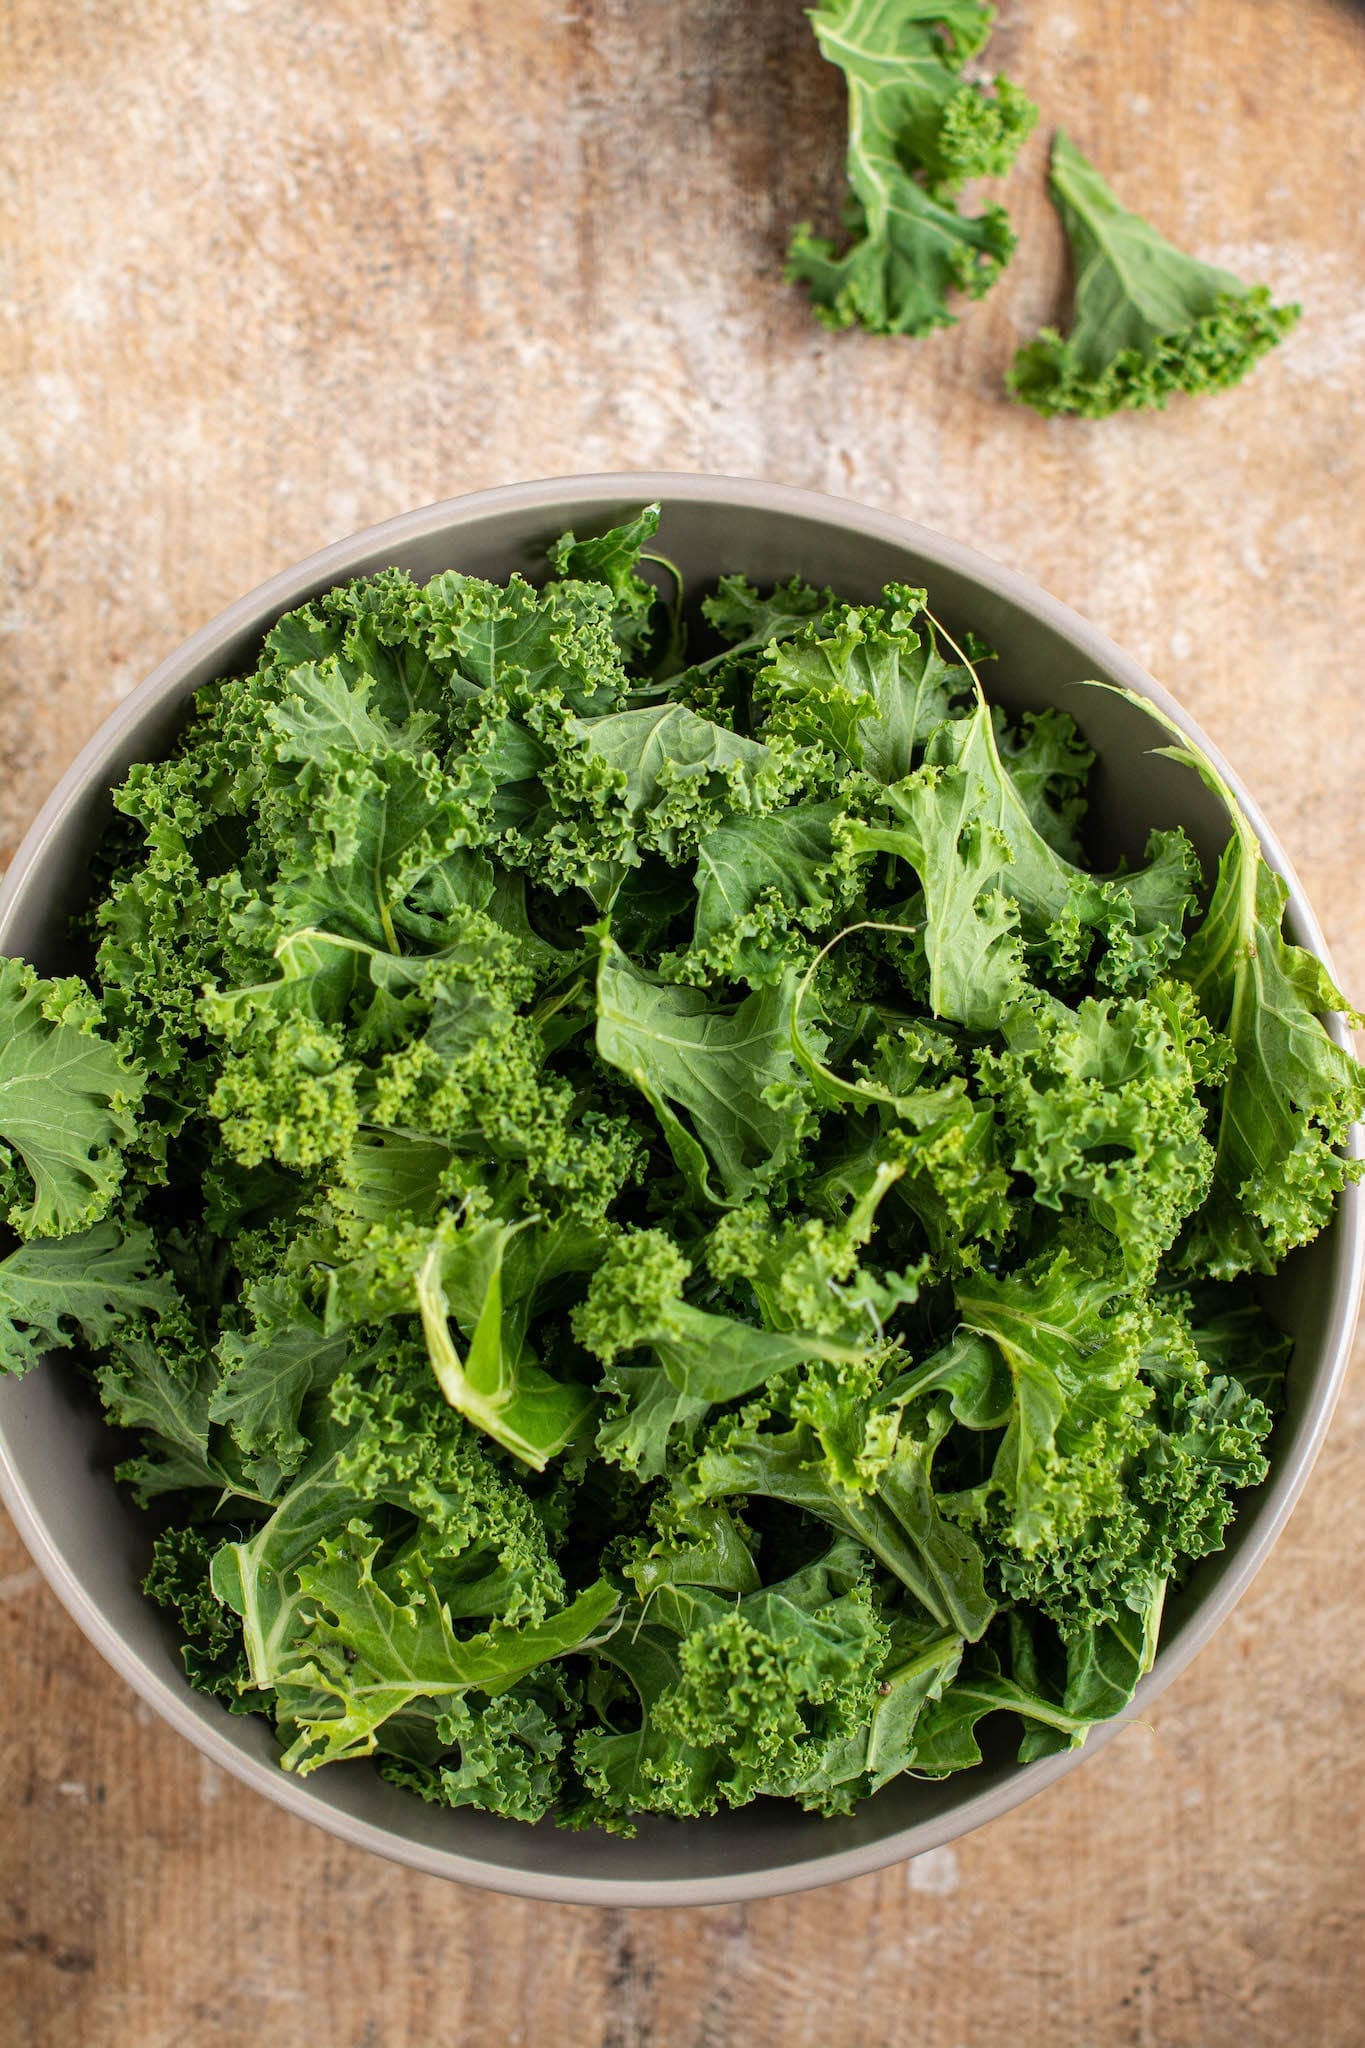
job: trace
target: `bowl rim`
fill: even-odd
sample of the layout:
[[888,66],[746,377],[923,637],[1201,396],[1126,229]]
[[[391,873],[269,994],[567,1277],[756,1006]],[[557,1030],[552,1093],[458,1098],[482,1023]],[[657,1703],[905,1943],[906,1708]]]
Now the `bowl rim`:
[[[1083,1748],[1038,1761],[938,1815],[852,1848],[728,1876],[660,1879],[564,1876],[497,1862],[410,1839],[317,1800],[309,1786],[242,1750],[191,1708],[187,1681],[175,1686],[134,1651],[97,1605],[50,1539],[41,1505],[26,1487],[0,1428],[0,1493],[31,1556],[78,1627],[138,1695],[207,1757],[278,1805],[349,1843],[428,1874],[534,1899],[593,1905],[714,1905],[799,1891],[870,1873],[952,1841],[1034,1797],[1102,1747],[1174,1680],[1220,1626],[1256,1575],[1303,1490],[1320,1450],[1345,1376],[1365,1272],[1365,1188],[1346,1188],[1335,1217],[1341,1240],[1321,1364],[1294,1456],[1256,1491],[1253,1534],[1120,1715],[1092,1731]],[[1285,878],[1298,938],[1332,970],[1322,932],[1282,846],[1234,769],[1168,692],[1084,617],[1020,574],[956,540],[902,517],[829,494],[755,479],[686,471],[651,470],[556,476],[471,492],[400,514],[326,546],[245,593],[175,648],[116,708],[80,750],[27,830],[0,885],[0,954],[17,904],[39,879],[51,841],[71,811],[107,781],[119,739],[148,708],[174,693],[188,671],[244,632],[354,572],[359,560],[508,513],[674,500],[793,515],[903,547],[946,571],[977,582],[1069,641],[1078,652],[1153,704],[1205,751],[1241,802],[1271,864]],[[1331,1017],[1327,1026],[1342,1044],[1350,1043],[1343,1022]]]

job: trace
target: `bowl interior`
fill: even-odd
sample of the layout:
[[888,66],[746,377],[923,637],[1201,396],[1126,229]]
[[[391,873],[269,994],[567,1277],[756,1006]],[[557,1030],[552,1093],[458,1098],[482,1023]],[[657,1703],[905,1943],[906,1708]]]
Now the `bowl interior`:
[[[498,578],[543,572],[545,545],[566,527],[594,531],[659,494],[666,504],[658,545],[695,585],[737,568],[759,583],[798,574],[856,600],[870,598],[890,579],[929,586],[931,608],[954,635],[970,627],[1001,651],[985,677],[989,693],[1014,713],[1060,702],[1072,711],[1100,758],[1091,811],[1092,853],[1104,862],[1140,855],[1151,826],[1182,824],[1211,872],[1227,833],[1220,806],[1193,774],[1149,751],[1165,738],[1143,712],[1111,694],[1072,687],[1089,676],[1157,695],[1149,678],[1074,615],[988,563],[920,530],[809,495],[659,476],[543,484],[433,508],[326,552],[248,598],[172,657],[91,744],[21,850],[0,903],[0,951],[24,954],[49,973],[72,964],[65,920],[88,890],[89,857],[110,813],[108,792],[131,762],[163,751],[194,687],[254,662],[263,633],[285,608],[338,581],[395,564],[420,579],[450,567]],[[951,1838],[1039,1790],[1075,1762],[1075,1753],[1021,1769],[1006,1744],[977,1771],[941,1783],[895,1782],[848,1819],[822,1820],[767,1802],[701,1823],[645,1822],[631,1842],[433,1809],[382,1782],[366,1763],[332,1768],[301,1783],[279,1772],[267,1723],[234,1716],[188,1689],[168,1622],[138,1591],[149,1548],[145,1521],[113,1487],[111,1440],[77,1375],[53,1359],[21,1381],[0,1382],[0,1473],[26,1538],[59,1594],[112,1663],[183,1732],[271,1797],[363,1844],[446,1875],[546,1897],[663,1904],[757,1895],[854,1874]],[[1272,1480],[1245,1503],[1226,1551],[1202,1565],[1169,1609],[1161,1654],[1132,1711],[1193,1654],[1250,1579],[1298,1490],[1328,1415],[1350,1315],[1359,1214],[1354,1204],[1315,1245],[1295,1257],[1267,1291],[1273,1315],[1297,1340]],[[1289,923],[1300,943],[1320,944],[1310,916],[1297,896]],[[1263,830],[1271,860],[1284,860]]]

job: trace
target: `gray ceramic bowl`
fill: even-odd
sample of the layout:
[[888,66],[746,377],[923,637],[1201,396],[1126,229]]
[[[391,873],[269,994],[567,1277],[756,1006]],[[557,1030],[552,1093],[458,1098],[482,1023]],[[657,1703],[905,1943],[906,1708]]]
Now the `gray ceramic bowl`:
[[[563,479],[489,491],[406,515],[325,550],[245,596],[168,658],[85,747],[26,837],[0,892],[0,952],[22,954],[50,972],[72,964],[64,925],[88,886],[88,858],[111,811],[108,794],[130,764],[163,750],[196,686],[253,663],[264,631],[288,608],[338,582],[396,564],[422,579],[447,566],[499,578],[542,567],[545,544],[567,526],[590,531],[656,497],[664,506],[660,545],[694,584],[737,567],[758,581],[799,574],[861,600],[892,578],[924,585],[951,632],[970,625],[1001,651],[990,677],[992,694],[1016,711],[1061,700],[1074,710],[1101,758],[1091,819],[1102,829],[1102,854],[1140,853],[1149,825],[1182,824],[1210,864],[1227,836],[1222,813],[1194,775],[1148,751],[1165,737],[1143,713],[1116,696],[1067,688],[1086,676],[1115,681],[1157,703],[1211,754],[1199,730],[1140,668],[1079,617],[1022,579],[936,533],[848,503],[760,483],[665,473]],[[1099,1746],[1116,1723],[1092,1736],[1085,1750],[1019,1767],[1006,1746],[974,1772],[941,1783],[895,1782],[848,1819],[825,1820],[767,1803],[698,1823],[646,1822],[631,1842],[428,1807],[357,1762],[299,1781],[280,1772],[267,1723],[235,1716],[188,1688],[167,1621],[138,1592],[149,1549],[143,1520],[113,1487],[108,1435],[77,1376],[54,1358],[21,1381],[0,1384],[0,1487],[32,1555],[79,1626],[137,1692],[212,1759],[285,1807],[348,1840],[434,1874],[539,1898],[616,1905],[712,1903],[795,1890],[867,1872],[949,1841],[1041,1791]],[[1275,1314],[1297,1339],[1285,1414],[1277,1427],[1271,1480],[1246,1500],[1226,1550],[1200,1567],[1168,1609],[1161,1650],[1129,1713],[1140,1715],[1206,1641],[1250,1582],[1288,1516],[1320,1446],[1345,1368],[1360,1280],[1365,1204],[1353,1190],[1330,1230],[1288,1265],[1269,1290]],[[1231,771],[1223,767],[1290,888],[1289,927],[1296,941],[1322,953],[1321,935],[1280,849]]]

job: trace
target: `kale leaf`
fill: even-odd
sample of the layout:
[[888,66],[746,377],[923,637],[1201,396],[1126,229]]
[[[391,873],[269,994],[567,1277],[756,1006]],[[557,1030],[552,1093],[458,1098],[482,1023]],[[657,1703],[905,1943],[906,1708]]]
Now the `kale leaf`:
[[1063,132],[1053,142],[1050,188],[1071,245],[1075,298],[1074,322],[1066,336],[1049,327],[1018,351],[1006,379],[1011,395],[1047,416],[1070,413],[1098,419],[1123,409],[1163,408],[1172,395],[1225,389],[1237,383],[1297,324],[1298,305],[1273,305],[1266,287],[1248,287],[1231,274],[1181,252],[1139,216],[1123,208],[1106,182]]
[[1015,237],[1002,207],[992,206],[979,216],[963,215],[954,199],[966,179],[1004,175],[1037,118],[1037,109],[1017,87],[998,77],[993,94],[961,77],[962,66],[987,40],[994,11],[980,0],[831,0],[810,14],[822,54],[845,75],[849,103],[847,160],[849,245],[841,255],[805,223],[792,234],[787,276],[809,286],[817,316],[836,330],[858,324],[876,333],[921,336],[953,322],[947,301],[954,290],[979,299],[995,280],[1013,252]]

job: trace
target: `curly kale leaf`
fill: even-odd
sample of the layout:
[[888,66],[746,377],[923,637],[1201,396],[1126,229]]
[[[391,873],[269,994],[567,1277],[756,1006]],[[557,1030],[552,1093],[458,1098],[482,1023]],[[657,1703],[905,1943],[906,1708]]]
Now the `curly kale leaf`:
[[[1268,1470],[1264,1447],[1273,1421],[1267,1408],[1238,1381],[1187,1370],[1170,1378],[1149,1412],[1147,1429],[1114,1459],[1121,1476],[1121,1495],[1060,1547],[1025,1558],[1002,1552],[997,1559],[1001,1586],[1012,1600],[1049,1616],[1068,1643],[1103,1625],[1126,1626],[1125,1612],[1140,1611],[1196,1559],[1221,1549],[1236,1509],[1237,1492],[1261,1484]],[[1182,1333],[1169,1343],[1176,1356],[1183,1350]]]
[[346,1057],[347,1048],[341,1033],[298,1017],[275,1024],[259,1018],[222,1065],[208,1105],[230,1153],[243,1167],[256,1168],[271,1158],[288,1167],[309,1168],[346,1154],[359,1133],[361,1114],[357,1091],[360,1065]]
[[335,666],[293,670],[285,697],[268,714],[285,788],[277,799],[282,864],[273,906],[286,931],[315,926],[396,952],[395,912],[418,881],[478,834],[466,793],[442,771],[435,755],[426,749],[427,727],[420,719],[400,735],[368,710],[369,683],[350,684]]
[[865,1048],[866,1031],[856,1042],[855,1074],[841,1078],[813,1051],[799,999],[793,1014],[793,1048],[811,1080],[816,1101],[853,1108],[859,1121],[845,1125],[843,1142],[809,1191],[815,1201],[850,1192],[858,1203],[889,1184],[893,1210],[903,1205],[913,1213],[925,1235],[936,1267],[945,1271],[979,1262],[984,1245],[999,1249],[1013,1227],[1009,1177],[1002,1159],[1001,1132],[993,1104],[973,1094],[965,1068],[970,1053],[946,1033],[916,1021],[869,1016],[876,1035]]
[[611,630],[625,658],[639,660],[648,653],[652,637],[652,616],[659,599],[655,587],[637,572],[644,551],[657,532],[660,519],[659,504],[644,507],[635,517],[600,534],[579,539],[573,532],[565,532],[550,549],[550,560],[558,578],[567,584],[581,583],[606,585],[612,597]]
[[1128,1318],[1115,1311],[1124,1289],[1117,1271],[1087,1271],[1064,1249],[1009,1275],[968,1274],[954,1286],[963,1332],[987,1340],[985,1347],[955,1342],[939,1365],[925,1365],[897,1390],[908,1398],[941,1389],[949,1394],[959,1421],[1004,1431],[987,1478],[953,1503],[964,1519],[987,1514],[1002,1540],[1025,1557],[1062,1546],[1117,1504],[1118,1478],[1126,1451],[1137,1439],[1153,1394],[1140,1378],[1141,1343]]
[[588,1692],[601,1720],[578,1735],[574,1758],[588,1795],[587,1818],[656,1811],[685,1816],[714,1812],[720,1803],[740,1806],[760,1795],[795,1796],[808,1808],[839,1811],[847,1807],[821,1765],[862,1729],[873,1707],[888,1640],[870,1595],[865,1567],[854,1544],[838,1542],[817,1562],[779,1583],[740,1595],[662,1580],[638,1610],[626,1609],[621,1626],[595,1655],[625,1682],[622,1692],[600,1682]]
[[191,1525],[164,1530],[154,1541],[152,1564],[143,1583],[144,1594],[175,1617],[182,1636],[181,1654],[189,1680],[196,1690],[221,1698],[232,1712],[252,1711],[242,1698],[248,1679],[240,1630],[232,1613],[215,1595],[210,1584],[212,1561],[218,1542],[209,1531]]
[[1002,1711],[1023,1719],[1026,1730],[1018,1751],[1022,1763],[1083,1742],[1090,1728],[1124,1709],[1154,1659],[1161,1611],[1160,1593],[1139,1613],[1126,1613],[1120,1622],[1103,1624],[1068,1643],[1061,1673],[1053,1684],[1040,1674],[1038,1652],[1025,1622],[1012,1614],[1002,1642],[980,1645],[964,1659],[951,1684],[916,1719],[904,1768],[921,1777],[939,1779],[982,1762],[982,1751],[977,1732],[983,1720]]
[[259,676],[268,684],[281,684],[297,669],[334,658],[349,681],[364,679],[372,686],[376,711],[392,724],[403,727],[416,720],[441,722],[452,686],[459,688],[449,660],[433,660],[425,641],[430,607],[425,591],[402,570],[388,569],[331,590],[284,617],[268,634]]
[[1177,1299],[1159,1305],[1138,1295],[1115,1273],[1087,1272],[1064,1250],[1006,1278],[971,1275],[957,1287],[963,1331],[943,1352],[903,1377],[887,1393],[909,1407],[946,1394],[957,1422],[989,1443],[1000,1430],[985,1478],[941,1503],[984,1541],[1000,1595],[1048,1614],[1068,1642],[1103,1624],[1124,1625],[1124,1613],[1145,1610],[1189,1561],[1221,1547],[1236,1493],[1265,1477],[1264,1441],[1272,1421],[1265,1404],[1237,1379],[1212,1376]]
[[[664,1231],[634,1231],[611,1245],[587,1287],[587,1297],[573,1312],[573,1336],[606,1367],[599,1390],[609,1406],[597,1436],[601,1455],[643,1479],[662,1479],[672,1448],[694,1441],[698,1424],[710,1409],[710,1397],[689,1390],[685,1372],[696,1337],[687,1332],[690,1318],[700,1322],[703,1346],[709,1326],[721,1320],[688,1307],[680,1295],[693,1267]],[[645,1346],[656,1352],[659,1363],[654,1366],[617,1366],[616,1357]],[[757,1347],[762,1331],[750,1331]]]
[[1365,1110],[1365,1076],[1356,1060],[1325,1031],[1320,1015],[1347,1007],[1317,957],[1284,941],[1281,929],[1288,891],[1281,879],[1239,833],[1223,863],[1214,905],[1181,964],[1197,997],[1233,1045],[1233,1065],[1220,1105],[1213,1191],[1181,1250],[1182,1264],[1224,1278],[1241,1271],[1273,1272],[1289,1250],[1314,1238],[1329,1222],[1342,1187],[1360,1176],[1361,1164],[1338,1151]]
[[[618,1596],[603,1582],[564,1605],[563,1580],[549,1553],[546,1530],[530,1497],[492,1464],[458,1414],[429,1407],[409,1355],[399,1352],[364,1371],[341,1376],[309,1422],[312,1453],[269,1517],[250,1537],[218,1548],[211,1563],[213,1593],[240,1617],[251,1688],[275,1694],[275,1710],[290,1741],[285,1767],[309,1770],[337,1757],[371,1752],[391,1717],[419,1713],[437,1721],[451,1699],[468,1691],[494,1692],[593,1635],[611,1614]],[[483,1618],[490,1626],[469,1632],[468,1621]]]
[[580,889],[600,909],[612,908],[637,869],[651,861],[682,866],[708,832],[734,815],[761,814],[787,801],[802,786],[806,764],[789,742],[762,743],[675,700],[610,707],[595,715],[577,712],[556,675],[530,687],[513,673],[468,711],[458,778],[490,847],[501,861],[560,892]]
[[144,1083],[141,1074],[101,1034],[102,1013],[80,980],[44,980],[22,961],[0,959],[0,1194],[9,1224],[25,1238],[65,1236],[88,1228],[109,1214],[124,1176],[123,1149],[131,1142]]
[[539,1471],[589,1430],[596,1406],[590,1389],[541,1365],[527,1328],[557,1282],[593,1263],[600,1249],[595,1232],[574,1223],[550,1223],[534,1215],[510,1222],[488,1217],[459,1220],[446,1213],[434,1228],[373,1224],[360,1236],[349,1259],[333,1254],[323,1328],[329,1332],[357,1324],[380,1324],[417,1315],[432,1375],[442,1397],[474,1427],[531,1470]]
[[613,1586],[601,1580],[544,1620],[461,1635],[418,1549],[388,1570],[376,1569],[382,1541],[349,1526],[339,1538],[323,1538],[315,1552],[297,1568],[299,1632],[273,1680],[291,1742],[280,1762],[303,1775],[330,1762],[373,1753],[389,1720],[418,1710],[435,1719],[441,1740],[458,1740],[459,1723],[442,1725],[451,1707],[471,1692],[493,1694],[555,1658],[583,1649],[614,1613],[619,1599]]
[[[432,1208],[461,1186],[460,1158],[470,1151],[500,1163],[504,1177],[548,1209],[598,1215],[639,1169],[641,1145],[628,1119],[581,1107],[570,1079],[546,1072],[547,1042],[540,1024],[555,1012],[531,1007],[547,950],[483,911],[449,906],[443,948],[422,958],[401,957],[317,931],[302,931],[276,949],[280,979],[208,996],[205,1021],[232,1048],[209,1103],[231,1151],[248,1167],[272,1157],[294,1167],[328,1163],[337,1207],[358,1218],[366,1206],[391,1215],[394,1196]],[[581,979],[564,990],[565,1002],[582,993]]]
[[699,1426],[713,1409],[711,1399],[682,1389],[662,1365],[642,1366],[612,1365],[604,1371],[599,1388],[605,1411],[597,1432],[596,1445],[602,1457],[643,1481],[664,1477],[672,1457],[693,1448]]
[[196,1350],[160,1342],[145,1331],[123,1330],[96,1370],[103,1407],[114,1425],[140,1433],[143,1450],[117,1467],[117,1476],[130,1485],[141,1504],[161,1494],[208,1491],[215,1495],[250,1494],[255,1490],[222,1456],[221,1446],[213,1441],[209,1405],[216,1376],[211,1361]]
[[617,604],[610,582],[576,580],[551,584],[540,592],[518,575],[501,585],[446,570],[424,587],[422,602],[423,645],[432,659],[452,666],[471,694],[516,685],[527,697],[549,688],[579,716],[594,716],[621,708],[630,690],[621,652],[612,629]]
[[935,629],[924,611],[925,591],[888,584],[876,606],[843,607],[832,620],[827,616],[773,649],[754,683],[762,730],[829,750],[839,763],[862,769],[877,782],[896,783],[909,774],[933,733],[974,693],[972,669],[946,661],[939,651]]
[[[437,1234],[415,1274],[415,1294],[433,1372],[446,1400],[473,1424],[523,1463],[538,1471],[587,1430],[596,1406],[590,1389],[556,1377],[535,1361],[514,1316],[504,1313],[504,1270],[518,1227],[489,1222],[443,1240]],[[462,1356],[451,1327],[451,1294],[466,1304],[462,1320],[466,1342]]]
[[795,1214],[778,1224],[759,1206],[728,1213],[709,1235],[705,1256],[712,1275],[752,1298],[766,1327],[812,1343],[810,1355],[850,1364],[871,1347],[882,1348],[902,1307],[915,1303],[932,1270],[926,1257],[899,1271],[876,1271],[865,1255],[883,1204],[903,1172],[898,1161],[880,1162],[846,1214],[836,1210],[831,1219]]
[[629,865],[638,862],[640,851],[660,853],[673,864],[692,851],[710,828],[732,814],[760,810],[783,793],[782,766],[770,749],[695,713],[685,705],[671,702],[569,723],[567,745],[547,783],[560,809],[569,810],[577,800],[598,805],[601,853]]
[[721,575],[714,591],[701,602],[704,620],[726,641],[725,651],[697,665],[688,675],[704,674],[713,667],[765,655],[771,647],[808,628],[813,622],[842,608],[832,590],[813,586],[798,577],[773,586],[765,596],[742,575]]
[[[429,1803],[454,1808],[472,1806],[530,1824],[543,1820],[563,1794],[562,1758],[566,1744],[560,1721],[569,1703],[562,1692],[552,1691],[544,1682],[545,1673],[558,1667],[542,1665],[534,1676],[492,1697],[474,1692],[453,1697],[442,1714],[433,1745],[439,1745],[436,1759],[390,1755],[381,1760],[380,1773],[387,1781],[415,1792]],[[386,1739],[394,1740],[399,1732],[392,1720],[386,1727]]]
[[658,1119],[666,1144],[696,1200],[726,1207],[781,1179],[811,1125],[805,1087],[790,1048],[791,980],[755,991],[736,1006],[711,1004],[701,991],[654,982],[641,973],[604,932],[598,966],[596,1044],[600,1057],[631,1080]]
[[614,596],[633,608],[637,599],[646,593],[652,601],[654,590],[638,578],[635,572],[645,544],[657,535],[661,507],[656,503],[643,508],[637,515],[599,535],[579,539],[572,531],[566,531],[551,546],[548,556],[560,580],[596,582],[606,584]]
[[1085,998],[1074,1012],[1044,997],[1021,1003],[1003,1020],[1004,1052],[982,1051],[977,1063],[983,1083],[998,1098],[1014,1148],[1013,1169],[1030,1177],[1037,1201],[1054,1209],[1076,1201],[1118,1242],[1130,1276],[1147,1279],[1209,1190],[1215,1155],[1204,1132],[1206,1113],[1200,1092],[1222,1081],[1228,1052],[1182,984],[1157,981],[1145,995],[1114,1002]]
[[1152,833],[1146,869],[1102,878],[1064,858],[1034,822],[1030,806],[1003,762],[991,713],[981,698],[969,717],[941,723],[930,738],[922,766],[878,795],[874,809],[890,812],[889,823],[846,818],[836,835],[848,858],[857,862],[880,852],[901,858],[914,869],[924,894],[924,943],[930,971],[930,1005],[935,1015],[980,1031],[996,1028],[1021,994],[1033,964],[1071,982],[1089,970],[1101,985],[1120,990],[1147,982],[1180,952],[1198,880],[1197,862],[1182,832]]
[[[797,1365],[816,1359],[856,1367],[882,1336],[882,1318],[917,1295],[920,1274],[884,1281],[859,1269],[853,1243],[814,1218],[801,1228],[772,1232],[750,1260],[721,1262],[710,1248],[711,1271],[748,1280],[764,1326],[696,1306],[682,1297],[691,1268],[664,1231],[633,1230],[612,1243],[571,1320],[576,1339],[606,1365],[601,1391],[616,1402],[596,1440],[603,1455],[647,1477],[662,1476],[674,1444],[692,1442],[697,1425],[713,1404],[740,1399]],[[618,1367],[618,1354],[643,1347],[655,1353],[656,1368]],[[732,1221],[753,1222],[741,1212],[732,1212]]]
[[110,1218],[79,1235],[61,1239],[34,1239],[0,1260],[0,1369],[21,1374],[50,1350],[69,1348],[78,1342],[93,1352],[108,1346],[126,1327],[146,1327],[146,1319],[183,1313],[175,1285],[163,1271],[152,1233],[142,1225],[122,1225]]
[[324,1539],[337,1537],[353,1521],[374,1520],[379,1508],[394,1510],[420,1542],[426,1564],[459,1574],[464,1613],[505,1613],[506,1619],[541,1618],[562,1598],[563,1583],[531,1500],[493,1468],[472,1430],[454,1411],[430,1404],[410,1354],[403,1352],[341,1376],[308,1415],[309,1456],[265,1521],[248,1539],[226,1546],[214,1561],[213,1589],[242,1619],[252,1682],[258,1689],[274,1686],[300,1627],[298,1572]]
[[616,1239],[593,1274],[584,1302],[573,1311],[572,1324],[576,1339],[610,1368],[621,1351],[644,1347],[652,1349],[680,1392],[711,1401],[740,1397],[804,1355],[798,1345],[772,1331],[749,1326],[688,1304],[681,1293],[692,1268],[664,1231],[634,1230]]
[[244,1328],[225,1332],[216,1347],[220,1373],[209,1402],[209,1420],[227,1427],[244,1456],[269,1457],[282,1477],[295,1473],[307,1454],[308,1442],[300,1427],[304,1404],[313,1393],[325,1389],[346,1365],[351,1349],[346,1332],[329,1332],[304,1298],[298,1282],[279,1277],[256,1281],[247,1289]]
[[679,980],[705,985],[744,980],[752,989],[779,981],[790,967],[806,962],[813,950],[812,935],[827,926],[856,893],[835,870],[832,830],[839,807],[829,804],[800,804],[765,815],[736,818],[707,833],[698,846],[694,881],[696,906],[692,938],[686,950],[668,963]]
[[841,1443],[820,1427],[829,1413],[829,1382],[793,1386],[717,1422],[683,1483],[687,1500],[736,1500],[755,1495],[795,1507],[861,1546],[908,1591],[938,1625],[973,1639],[982,1633],[995,1609],[985,1585],[983,1555],[972,1536],[942,1513],[934,1487],[933,1461],[944,1434],[944,1417],[929,1418],[919,1433],[882,1413],[887,1405],[864,1378],[861,1388],[844,1387],[841,1408],[853,1407],[860,1424],[859,1451],[847,1457],[852,1418],[846,1411],[840,1418]]
[[993,819],[982,814],[977,783],[961,765],[925,765],[885,792],[893,822],[886,825],[842,818],[839,844],[855,863],[881,853],[902,859],[912,867],[923,891],[924,946],[929,968],[929,1005],[933,1015],[982,1032],[996,1026],[1024,991],[1025,971],[1017,905],[1005,892],[1005,875],[1014,858],[1009,837]]
[[1178,1263],[1186,1270],[1225,1279],[1242,1272],[1272,1273],[1290,1250],[1313,1239],[1328,1224],[1341,1189],[1361,1176],[1362,1162],[1342,1155],[1353,1125],[1365,1114],[1365,1068],[1327,1033],[1321,1016],[1348,1008],[1318,957],[1290,943],[1282,933],[1288,887],[1265,860],[1248,820],[1211,766],[1180,748],[1175,756],[1194,767],[1229,807],[1233,825],[1206,917],[1186,946],[1175,969],[1188,984],[1205,1015],[1231,1046],[1231,1065],[1218,1107],[1212,1190],[1180,1246]]
[[849,104],[848,184],[850,245],[842,255],[804,224],[792,235],[788,277],[809,285],[818,316],[834,329],[860,324],[876,333],[922,335],[954,321],[946,302],[954,289],[977,299],[989,288],[1012,253],[1015,239],[1003,209],[993,205],[979,217],[963,216],[952,199],[966,178],[1003,174],[1035,122],[1037,110],[1020,90],[998,78],[994,97],[960,78],[960,64],[986,40],[993,13],[975,0],[832,0],[810,16],[823,54],[845,74]]
[[1012,395],[1047,416],[1072,413],[1099,419],[1122,409],[1163,408],[1172,395],[1225,389],[1239,382],[1298,322],[1298,305],[1274,306],[1265,287],[1248,288],[1231,274],[1182,253],[1139,216],[1121,207],[1110,187],[1064,133],[1058,132],[1052,145],[1051,190],[1070,241],[1075,282],[1075,318],[1066,337],[1049,327],[1018,352],[1006,380]]
[[1085,787],[1096,757],[1084,740],[1070,714],[1055,706],[1024,714],[1014,729],[997,706],[993,710],[997,751],[1036,830],[1061,857],[1075,865],[1084,864],[1079,829],[1086,810]]

